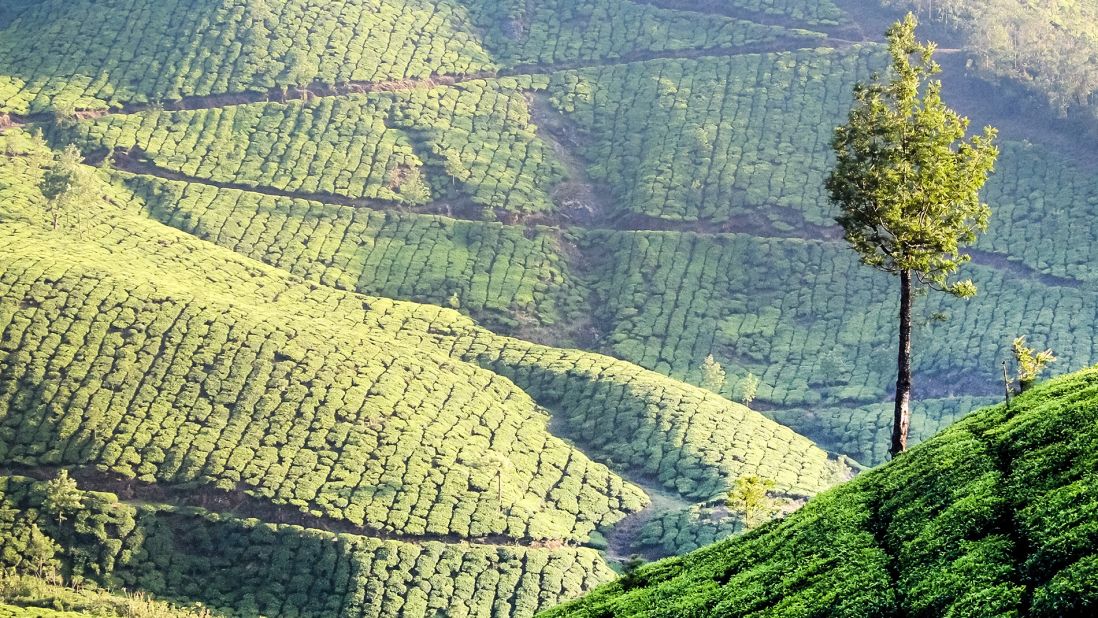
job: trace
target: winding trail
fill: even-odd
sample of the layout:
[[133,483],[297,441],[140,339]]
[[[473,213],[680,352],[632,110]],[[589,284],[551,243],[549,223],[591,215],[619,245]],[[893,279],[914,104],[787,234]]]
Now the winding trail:
[[[417,214],[447,216],[452,218],[472,221],[479,220],[476,214],[481,208],[470,201],[436,201],[423,206],[408,205],[390,201],[367,198],[360,198],[328,193],[312,193],[283,190],[267,186],[236,182],[227,182],[198,177],[162,167],[149,160],[144,152],[136,148],[131,151],[117,150],[112,153],[111,166],[116,170],[140,176],[149,176],[165,180],[208,186],[220,189],[235,190],[279,198],[310,201],[327,204],[383,211],[394,211]],[[91,165],[98,165],[107,153],[99,153],[85,161]]]
[[[559,231],[604,232],[672,232],[702,236],[745,235],[762,239],[791,240],[835,245],[843,243],[840,229],[836,226],[823,226],[806,223],[791,230],[778,229],[772,222],[743,218],[718,222],[702,220],[694,221],[673,221],[633,214],[613,221],[598,217],[586,223],[561,214],[552,215],[536,214],[521,219],[512,213],[499,212],[502,225],[526,228],[551,228]],[[144,158],[137,152],[116,151],[112,161],[114,169],[131,174],[212,187],[219,189],[235,190],[273,197],[310,201],[326,204],[383,211],[440,216],[467,221],[482,222],[480,207],[470,201],[440,201],[419,207],[380,200],[325,194],[304,193],[239,183],[223,182],[192,176],[160,167]],[[1047,287],[1080,288],[1086,283],[1081,280],[1050,274],[998,252],[975,248],[967,248],[972,264],[1007,272],[1017,277],[1033,280]],[[594,195],[598,189],[581,187],[572,191]],[[101,160],[101,155],[88,160],[93,164]]]
[[[729,47],[690,48],[660,51],[643,50],[606,58],[545,64],[517,64],[494,71],[482,71],[459,75],[433,75],[427,77],[380,81],[356,81],[333,85],[316,82],[304,89],[288,89],[274,88],[264,91],[249,91],[190,97],[159,103],[127,103],[113,109],[80,109],[75,112],[78,119],[90,119],[113,115],[125,115],[153,111],[192,111],[218,109],[244,105],[273,102],[277,103],[374,93],[399,92],[459,85],[464,83],[509,77],[528,77],[565,71],[611,67],[658,60],[719,58],[774,53],[788,53],[817,49],[844,49],[861,42],[824,36],[816,38],[806,36],[779,39],[771,42]],[[52,121],[53,113],[18,114],[14,113],[0,113],[0,129]]]
[[642,510],[627,516],[613,527],[606,535],[607,547],[605,554],[609,561],[624,562],[635,556],[651,561],[665,556],[653,550],[643,551],[639,549],[640,536],[646,524],[661,515],[678,510],[688,509],[692,504],[653,481],[619,473],[623,478],[642,489],[650,499],[650,503]]
[[[649,497],[650,502],[644,509],[630,514],[612,526],[606,533],[607,549],[603,552],[609,561],[624,562],[634,556],[639,556],[647,560],[659,558],[654,552],[641,552],[637,548],[641,533],[645,525],[654,518],[669,512],[689,508],[693,503],[685,497],[673,492],[658,481],[621,466],[613,466],[603,462],[625,481],[638,487]],[[551,433],[597,461],[584,447],[582,437],[571,431],[563,417],[551,411],[549,428]]]

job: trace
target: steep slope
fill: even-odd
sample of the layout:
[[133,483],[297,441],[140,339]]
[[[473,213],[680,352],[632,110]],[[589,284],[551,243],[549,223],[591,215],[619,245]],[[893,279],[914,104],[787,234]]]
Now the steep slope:
[[[6,18],[12,21],[0,34],[0,111],[22,114],[55,110],[119,108],[124,106],[173,104],[197,97],[231,98],[247,94],[286,97],[290,89],[343,87],[373,83],[483,73],[534,62],[575,62],[675,50],[718,49],[785,39],[812,40],[819,35],[728,18],[698,19],[697,15],[635,4],[626,0],[598,0],[571,17],[539,3],[529,15],[523,3],[445,0],[322,1],[216,0],[182,1],[112,0],[108,2],[45,0]],[[497,24],[487,36],[480,34],[486,23]]]
[[18,552],[30,542],[32,525],[61,546],[56,558],[63,563],[66,575],[92,584],[143,591],[187,603],[197,602],[229,615],[364,616],[437,616],[439,611],[471,616],[523,616],[613,577],[613,573],[597,553],[589,549],[551,549],[431,542],[403,542],[282,524],[272,524],[192,507],[183,508],[121,500],[113,493],[81,492],[82,510],[61,523],[41,506],[45,483],[24,476],[0,477],[0,506],[17,518],[0,520],[0,530],[9,541],[8,550]]
[[[68,588],[40,576],[5,574],[0,577],[0,617],[5,618],[189,618],[213,618],[220,615],[199,604],[185,607],[170,604],[155,600],[146,594],[121,591],[112,593],[104,590]],[[0,484],[9,487],[9,481],[5,478]]]
[[[5,131],[0,168],[0,283],[0,467],[43,478],[66,466],[88,487],[122,492],[139,503],[174,502],[225,509],[228,515],[288,526],[288,538],[313,538],[300,527],[336,530],[398,554],[429,550],[455,560],[464,555],[502,582],[473,615],[527,615],[606,580],[612,571],[595,551],[579,548],[649,501],[641,490],[550,431],[562,431],[598,459],[697,501],[722,495],[738,475],[757,474],[775,479],[784,491],[807,496],[836,483],[843,471],[810,441],[754,412],[698,389],[609,357],[537,345],[496,335],[451,310],[359,295],[311,283],[148,219],[142,199],[98,172],[85,200],[60,231],[50,232],[36,184],[44,154],[18,129]],[[200,600],[247,612],[249,588],[226,593],[196,567],[182,582],[154,580],[142,589],[186,601]],[[105,562],[92,579],[107,585],[114,565],[130,564],[129,550],[98,536],[87,549]],[[336,583],[345,601],[372,589],[400,597],[402,587],[380,574]],[[451,567],[424,565],[416,581],[448,582]],[[403,615],[425,615],[459,601],[439,595]],[[573,575],[562,586],[542,571],[557,560]],[[147,549],[168,556],[184,553],[189,541]],[[34,504],[19,502],[17,521],[25,521]],[[382,603],[369,611],[385,616],[393,605]],[[326,613],[306,603],[293,611]],[[70,552],[76,541],[65,536],[60,545]]]
[[583,599],[545,613],[545,617],[813,616],[854,616],[889,615],[930,616],[1084,616],[1098,609],[1098,448],[1098,369],[1090,369],[1046,383],[1015,399],[1008,408],[1002,405],[978,411],[898,459],[816,498],[795,514],[743,537],[645,567],[629,578],[607,585]]
[[[90,200],[63,241],[41,227],[41,205],[17,147],[0,183],[3,354],[0,461],[44,479],[59,463],[74,467],[89,488],[115,490],[126,500],[206,505],[235,517],[345,532],[416,555],[420,543],[435,543],[472,563],[484,595],[470,602],[458,570],[426,562],[411,588],[429,590],[431,611],[457,599],[475,614],[527,614],[611,577],[605,559],[577,546],[611,544],[607,557],[679,551],[741,529],[720,505],[732,481],[750,473],[776,480],[781,491],[803,498],[829,486],[844,473],[823,449],[871,463],[884,459],[895,311],[883,278],[859,266],[837,237],[820,184],[829,164],[829,129],[844,116],[853,84],[879,67],[878,28],[864,29],[832,3],[807,0],[196,0],[12,0],[0,6],[0,127],[43,128],[56,149],[75,139],[94,162],[107,153],[102,200]],[[1009,339],[1021,333],[1057,351],[1063,368],[1093,362],[1098,338],[1089,325],[1098,314],[1092,265],[1098,254],[1098,191],[1086,145],[1058,152],[1017,119],[1004,127],[1004,156],[987,194],[997,212],[970,271],[982,287],[976,302],[928,302],[920,323],[915,437],[926,436],[1000,391],[997,373]],[[710,353],[729,371],[720,394],[735,399],[750,372],[761,380],[754,412],[679,381],[701,384],[700,363]],[[403,594],[400,565],[336,591]],[[560,585],[545,557],[563,560],[582,573]],[[518,566],[479,559],[500,549],[526,550]],[[217,589],[196,575],[187,590]]]

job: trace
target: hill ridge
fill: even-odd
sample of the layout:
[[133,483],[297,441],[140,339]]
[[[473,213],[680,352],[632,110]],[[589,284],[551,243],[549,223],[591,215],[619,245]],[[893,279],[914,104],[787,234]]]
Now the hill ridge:
[[1098,536],[1092,516],[1098,504],[1094,489],[1095,398],[1098,393],[1098,368],[1090,368],[1045,383],[1012,400],[1009,410],[1002,404],[980,410],[896,459],[810,501],[804,509],[747,535],[641,568],[634,576],[602,587],[585,598],[546,612],[542,616],[600,617],[710,615],[734,617],[796,611],[855,616],[876,615],[1083,616],[1098,606]]

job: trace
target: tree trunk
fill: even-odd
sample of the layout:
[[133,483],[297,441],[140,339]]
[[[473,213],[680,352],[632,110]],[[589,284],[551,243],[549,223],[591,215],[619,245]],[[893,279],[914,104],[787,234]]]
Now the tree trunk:
[[911,369],[912,298],[912,277],[910,271],[901,271],[900,276],[901,286],[898,367],[895,400],[894,423],[891,442],[890,453],[893,458],[906,450],[910,419],[910,403],[912,386]]

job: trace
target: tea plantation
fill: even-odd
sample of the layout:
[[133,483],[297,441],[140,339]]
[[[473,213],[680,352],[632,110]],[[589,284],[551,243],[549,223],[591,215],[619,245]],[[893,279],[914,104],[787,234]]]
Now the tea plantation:
[[[498,600],[469,600],[472,615],[527,615],[608,578],[610,568],[594,551],[575,549],[648,501],[643,491],[549,432],[549,423],[616,469],[651,478],[688,498],[705,500],[722,495],[733,478],[753,473],[777,480],[782,490],[808,496],[840,480],[843,469],[810,441],[754,412],[703,391],[611,357],[541,346],[493,334],[452,310],[362,296],[311,283],[154,222],[140,196],[91,169],[92,188],[64,236],[51,233],[33,182],[39,153],[24,133],[8,131],[2,176],[3,212],[0,395],[5,412],[0,428],[0,453],[7,465],[27,470],[68,466],[136,487],[165,487],[230,500],[240,494],[286,514],[352,531],[366,543],[438,548],[431,560],[465,561],[469,540],[491,552],[477,568],[491,573],[513,604],[497,606]],[[263,613],[245,599],[165,576],[167,583],[137,583],[146,591]],[[550,595],[539,566],[535,580],[522,577],[539,559],[519,558],[519,566],[504,566],[512,551],[565,561],[579,578]],[[357,594],[404,595],[402,587],[371,566],[348,587]],[[110,579],[105,566],[88,575],[98,585],[135,585]],[[430,615],[425,607],[402,615]],[[420,577],[431,578],[435,562]]]
[[381,4],[350,2],[239,0],[161,1],[141,0],[112,0],[107,4],[86,0],[75,2],[47,0],[22,12],[0,36],[0,56],[4,57],[3,110],[24,113],[64,107],[95,108],[195,96],[301,86],[317,81],[333,84],[348,81],[375,81],[442,74],[461,74],[493,67],[493,61],[470,28],[460,26],[462,7],[456,3],[386,1]]
[[452,615],[525,616],[612,578],[613,573],[593,549],[537,549],[384,541],[351,534],[337,534],[290,525],[276,525],[194,509],[122,502],[113,494],[82,492],[83,510],[61,524],[41,509],[44,484],[22,476],[0,477],[0,501],[9,517],[0,521],[0,529],[15,551],[30,539],[32,525],[63,548],[57,557],[66,561],[71,575],[118,588],[138,588],[182,602],[197,602],[232,615],[286,615],[429,616],[444,610]]
[[823,27],[844,25],[849,19],[835,3],[829,0],[817,2],[810,0],[646,0],[648,4],[660,6],[670,6],[717,15],[743,15],[757,21],[777,21],[813,27]]
[[523,229],[518,227],[456,220],[438,216],[347,208],[319,202],[269,196],[237,190],[123,174],[120,179],[141,197],[150,215],[166,224],[325,285],[382,296],[414,300],[458,308],[493,326],[519,328],[522,319],[536,325],[555,325],[578,312],[585,298],[566,255],[569,243],[550,228]]
[[[1071,615],[1093,604],[1088,460],[1090,370],[1026,395],[1014,408],[967,412],[1002,401],[1002,361],[1016,335],[1056,352],[1055,374],[1075,370],[1096,360],[1098,195],[1094,149],[1050,117],[1034,122],[994,84],[944,96],[962,112],[1001,128],[998,169],[982,194],[994,213],[962,274],[980,287],[972,301],[920,296],[916,308],[912,442],[944,432],[911,455],[813,498],[886,458],[895,367],[895,282],[858,263],[842,239],[825,191],[833,129],[848,113],[853,85],[885,67],[876,12],[844,2],[797,0],[0,0],[0,538],[0,616],[135,615],[260,616],[578,616],[813,615],[826,608],[850,615]],[[689,552],[746,530],[728,497],[741,479],[758,477],[792,516],[735,540],[635,571],[622,568],[632,553],[651,559]],[[52,226],[44,171],[70,143],[80,149],[83,184]],[[45,495],[62,469],[76,477],[83,507],[59,515]],[[950,85],[988,73],[947,45]],[[549,609],[603,585],[586,601]],[[702,369],[711,355],[723,380]],[[970,100],[983,87],[995,101]]]
[[[0,81],[0,112],[28,113],[56,109],[99,109],[226,94],[283,92],[313,85],[328,86],[470,74],[534,62],[557,63],[618,58],[631,53],[732,47],[789,39],[810,40],[819,36],[725,17],[715,18],[639,5],[625,0],[540,3],[527,9],[525,3],[502,0],[385,0],[379,4],[357,0],[324,1],[216,0],[185,1],[113,0],[109,2],[45,0],[20,11],[0,34],[3,77]],[[487,36],[479,31],[491,23]]]
[[[596,290],[602,302],[595,319],[614,326],[605,340],[613,354],[670,375],[701,382],[701,361],[711,352],[729,371],[722,392],[733,399],[749,371],[760,379],[758,398],[777,419],[837,450],[865,461],[881,461],[872,455],[887,432],[872,415],[859,415],[860,422],[849,422],[850,409],[886,398],[895,379],[892,339],[894,300],[875,291],[889,288],[888,278],[858,264],[847,248],[839,243],[775,238],[765,239],[739,234],[707,236],[667,232],[599,233],[589,237],[597,271],[605,273]],[[1051,283],[995,267],[966,266],[983,293],[968,302],[930,296],[919,306],[915,367],[922,380],[917,396],[929,400],[970,395],[990,396],[1001,392],[1001,368],[988,359],[1004,358],[1013,332],[1026,332],[1057,350],[1069,367],[1096,357],[1096,339],[1085,326],[1098,316],[1098,306],[1090,286]],[[927,436],[939,427],[935,412],[943,408],[928,400],[922,410],[931,426],[917,428]],[[1055,316],[1073,315],[1071,325],[1056,320]]]
[[546,617],[841,615],[1085,616],[1098,609],[1098,546],[1095,444],[1098,421],[1098,370],[1091,369],[1047,383],[1016,399],[1008,410],[1001,405],[976,412],[903,456],[815,499],[795,514],[740,538],[642,568],[630,577],[602,587],[584,599],[544,613]]
[[533,132],[525,99],[515,90],[506,90],[496,83],[470,82],[454,88],[412,90],[406,93],[319,99],[312,103],[243,105],[211,110],[110,116],[83,127],[85,149],[137,150],[152,163],[164,169],[207,180],[309,195],[334,195],[418,206],[449,197],[467,199],[482,207],[522,213],[554,209],[548,191],[563,177],[559,164]]

